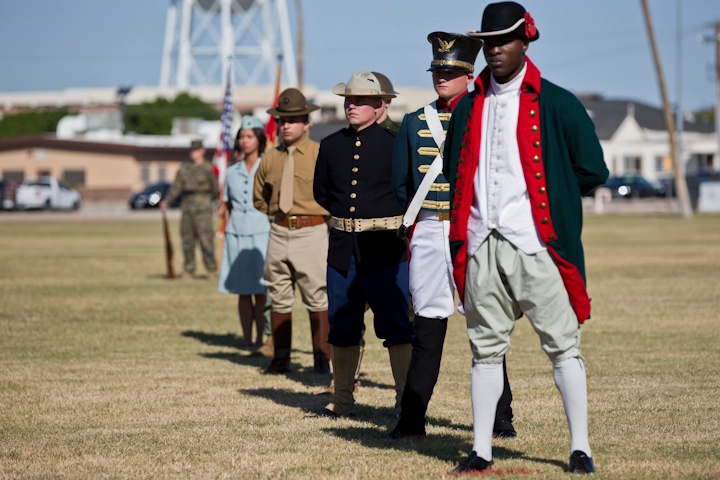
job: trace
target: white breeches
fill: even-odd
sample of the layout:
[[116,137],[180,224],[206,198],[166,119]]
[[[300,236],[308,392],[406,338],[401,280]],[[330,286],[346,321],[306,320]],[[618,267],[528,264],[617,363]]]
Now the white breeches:
[[447,318],[455,312],[453,269],[449,248],[449,222],[438,220],[437,214],[426,212],[421,210],[419,214],[409,246],[410,254],[409,270],[410,288],[414,313],[425,318]]

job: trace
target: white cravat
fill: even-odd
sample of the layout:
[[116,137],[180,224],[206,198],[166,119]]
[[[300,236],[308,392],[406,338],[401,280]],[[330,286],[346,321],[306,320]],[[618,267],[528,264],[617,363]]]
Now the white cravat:
[[474,178],[474,197],[468,224],[468,252],[471,256],[493,229],[495,230],[527,255],[545,250],[545,245],[540,238],[534,225],[529,198],[522,168],[517,140],[517,129],[520,99],[520,91],[527,67],[527,64],[520,73],[512,80],[504,84],[498,84],[492,76],[490,86],[486,94],[483,112],[479,165]]

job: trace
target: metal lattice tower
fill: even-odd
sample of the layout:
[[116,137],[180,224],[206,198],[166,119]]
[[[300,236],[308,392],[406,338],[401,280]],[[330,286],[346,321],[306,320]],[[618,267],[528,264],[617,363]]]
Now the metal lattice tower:
[[226,73],[232,61],[233,84],[248,85],[275,84],[277,65],[280,58],[283,74],[282,83],[286,86],[298,86],[298,76],[291,34],[288,9],[286,0],[170,0],[168,9],[160,77],[160,87],[175,87],[184,89],[192,85],[224,85]]

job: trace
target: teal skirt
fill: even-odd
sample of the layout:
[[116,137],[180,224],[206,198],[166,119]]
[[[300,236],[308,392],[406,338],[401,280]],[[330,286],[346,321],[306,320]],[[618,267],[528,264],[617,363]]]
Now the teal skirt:
[[267,249],[269,233],[261,233],[250,235],[237,235],[226,232],[220,268],[218,287],[218,292],[244,295],[257,294],[266,294],[266,289],[263,278],[263,270]]

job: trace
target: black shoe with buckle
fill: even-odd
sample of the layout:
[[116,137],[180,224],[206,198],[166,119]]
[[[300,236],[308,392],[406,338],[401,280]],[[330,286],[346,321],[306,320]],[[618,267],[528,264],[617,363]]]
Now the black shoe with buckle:
[[460,463],[456,468],[448,473],[454,475],[466,473],[479,472],[483,471],[491,467],[493,464],[492,460],[488,461],[478,456],[474,450],[464,459]]
[[590,474],[595,472],[594,464],[591,457],[581,451],[577,450],[572,452],[569,460],[568,473],[586,474]]

